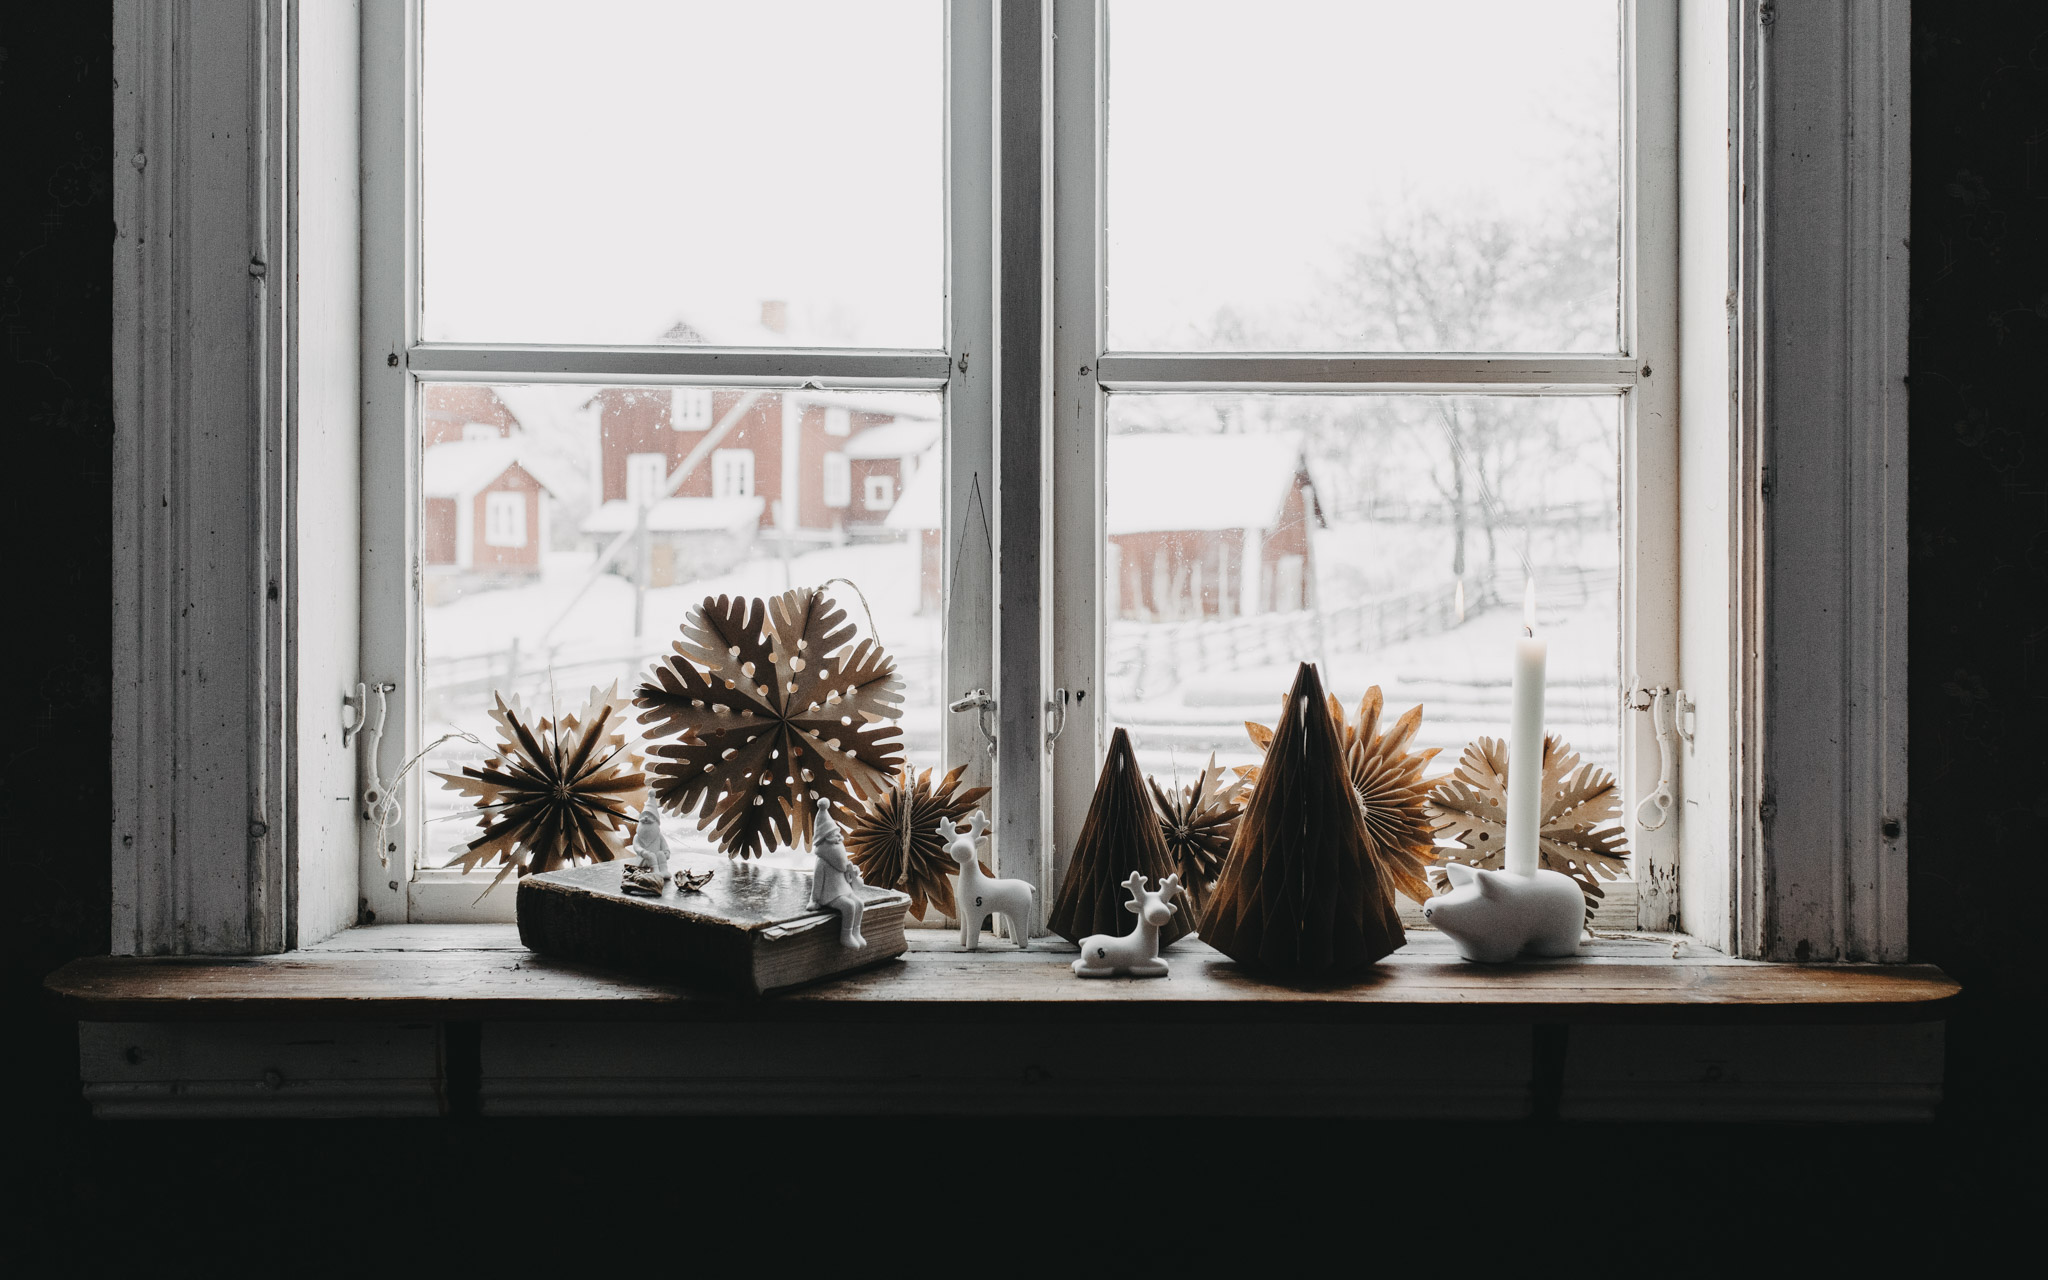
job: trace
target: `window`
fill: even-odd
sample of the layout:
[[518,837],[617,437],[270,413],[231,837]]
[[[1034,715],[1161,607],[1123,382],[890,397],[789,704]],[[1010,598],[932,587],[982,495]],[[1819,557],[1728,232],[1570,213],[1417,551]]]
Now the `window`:
[[632,506],[646,505],[663,498],[669,474],[667,454],[663,453],[632,453],[626,457],[626,488],[625,501]]
[[[1590,761],[1620,775],[1629,809],[1656,784],[1656,749],[1644,717],[1623,714],[1627,687],[1672,682],[1671,599],[1643,587],[1667,578],[1670,437],[1640,427],[1668,415],[1670,391],[1646,373],[1676,367],[1668,330],[1644,321],[1676,287],[1668,253],[1670,120],[1630,117],[1630,80],[1669,83],[1670,33],[1646,33],[1612,0],[1547,5],[1295,3],[1252,23],[1234,5],[1111,0],[1100,17],[1102,38],[1056,41],[1057,76],[1103,88],[1093,101],[1060,96],[1055,148],[1055,358],[1055,456],[1079,461],[1054,477],[1054,685],[1099,692],[1071,709],[1051,778],[1055,875],[1096,785],[1093,753],[1066,744],[1131,727],[1143,766],[1161,772],[1257,760],[1243,724],[1267,718],[1297,660],[1318,661],[1325,684],[1349,706],[1376,685],[1390,708],[1425,707],[1419,746],[1440,750],[1431,772],[1448,770],[1466,741],[1508,721],[1505,676],[1525,581],[1533,576],[1551,655],[1548,723]],[[1645,830],[1630,842],[1654,866],[1670,857]]]
[[823,501],[827,507],[844,508],[851,504],[851,475],[850,462],[846,454],[839,452],[829,452],[824,455],[822,473]]
[[527,494],[516,491],[495,491],[485,494],[485,541],[488,546],[506,548],[524,548],[527,544]]
[[[1686,688],[1693,732],[1675,751],[1680,819],[1636,838],[1646,923],[1677,921],[1743,954],[1896,958],[1904,944],[1902,422],[1904,91],[1900,10],[1856,6],[1842,23],[1755,22],[1751,5],[1198,5],[1132,0],[817,6],[796,23],[744,7],[614,6],[572,18],[462,0],[307,9],[284,55],[141,76],[118,116],[116,307],[120,733],[168,747],[117,757],[116,948],[274,949],[356,920],[464,919],[510,906],[436,877],[426,779],[408,777],[400,830],[361,821],[362,709],[285,704],[300,688],[388,691],[384,774],[431,743],[436,698],[610,675],[661,637],[663,591],[768,588],[709,568],[731,554],[784,582],[868,541],[892,551],[909,637],[884,640],[924,674],[915,748],[992,783],[1004,873],[1057,875],[1111,716],[1138,720],[1155,762],[1228,740],[1227,701],[1275,616],[1342,682],[1403,687],[1453,741],[1493,714],[1447,643],[1409,670],[1418,608],[1464,615],[1445,635],[1496,625],[1503,578],[1534,568],[1556,654],[1573,653],[1572,728],[1644,798],[1660,772],[1645,697]],[[425,510],[422,401],[498,406],[438,418],[465,502],[514,460],[543,490],[523,548],[495,548],[476,511]],[[891,502],[848,539],[810,477],[828,451],[902,466]],[[874,395],[920,396],[942,436],[917,462],[866,441]],[[622,452],[664,452],[681,476],[659,528],[633,529]],[[517,636],[460,579],[526,575],[562,596]],[[237,476],[279,520],[165,527],[162,510],[207,510]],[[116,45],[155,66],[175,33],[149,5],[117,10]],[[974,718],[940,710],[972,688],[993,691],[1006,749],[991,766]],[[630,399],[688,438],[606,437],[605,414]],[[729,116],[765,59],[779,70],[772,109]],[[163,653],[231,672],[194,701]],[[816,440],[810,405],[848,411],[844,449]],[[788,154],[826,157],[802,182],[845,199],[789,193]],[[212,181],[152,160],[203,145]],[[173,361],[145,337],[175,325],[194,337]],[[505,76],[531,59],[559,59],[561,75]],[[190,279],[246,282],[182,302]],[[420,573],[436,557],[492,573]],[[713,70],[678,86],[677,57]],[[750,453],[747,482],[716,451]]]
[[864,481],[864,507],[870,511],[887,511],[895,505],[895,477],[886,474],[868,475]]
[[842,408],[828,408],[825,413],[824,429],[827,436],[836,437],[848,437],[851,432],[851,412]]
[[700,388],[678,388],[672,393],[671,424],[675,429],[683,431],[703,431],[712,425],[713,396],[709,390]]
[[751,450],[737,449],[720,449],[712,454],[712,496],[716,498],[741,498],[754,496],[754,456]]

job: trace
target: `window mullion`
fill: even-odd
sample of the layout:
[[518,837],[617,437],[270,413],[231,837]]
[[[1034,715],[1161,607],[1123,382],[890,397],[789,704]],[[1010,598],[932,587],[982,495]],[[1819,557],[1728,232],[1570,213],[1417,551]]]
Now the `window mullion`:
[[726,387],[797,386],[927,390],[945,385],[950,365],[947,352],[847,349],[546,346],[518,344],[436,344],[414,345],[406,354],[405,366],[414,374],[438,381],[497,381],[667,385],[693,383]]
[[1104,491],[1103,481],[1104,205],[1102,126],[1106,29],[1102,0],[1055,0],[1054,99],[1053,498],[1052,579],[1056,596],[1050,618],[1053,698],[1063,697],[1061,731],[1051,758],[1050,878],[1057,885],[1092,798],[1104,732],[1102,578]]

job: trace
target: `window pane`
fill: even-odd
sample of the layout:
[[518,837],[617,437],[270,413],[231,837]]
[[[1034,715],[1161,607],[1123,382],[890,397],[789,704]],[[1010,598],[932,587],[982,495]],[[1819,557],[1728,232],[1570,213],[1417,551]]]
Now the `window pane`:
[[1438,0],[1275,0],[1253,7],[1225,0],[1114,0],[1110,12],[1107,190],[1108,335],[1112,349],[1478,351],[1609,351],[1617,346],[1619,22],[1615,0]]
[[[906,684],[903,742],[910,762],[921,769],[939,763],[941,598],[940,549],[940,396],[930,394],[439,384],[422,388],[420,551],[426,738],[464,731],[495,743],[487,713],[494,693],[517,694],[529,708],[577,708],[592,685],[631,689],[676,637],[688,611],[710,595],[768,596],[841,578],[828,589],[863,635],[877,634]],[[440,866],[479,830],[465,799],[428,781],[423,865]],[[424,767],[450,771],[485,758],[485,750],[458,737],[433,749]],[[688,819],[671,815],[669,835],[686,847],[708,847]],[[880,482],[896,500],[879,508],[845,500],[849,492],[872,492]],[[712,421],[706,428],[675,427],[678,400],[686,422],[708,396]],[[848,433],[834,437],[826,425],[842,416]]]
[[1537,634],[1548,642],[1547,721],[1591,762],[1616,769],[1619,708],[1618,398],[1120,395],[1110,398],[1105,555],[1106,671],[1110,722],[1129,728],[1147,771],[1190,778],[1213,750],[1224,765],[1257,760],[1243,723],[1270,724],[1300,660],[1319,661],[1325,685],[1353,707],[1369,685],[1381,685],[1389,708],[1425,707],[1418,745],[1445,748],[1432,769],[1446,772],[1472,737],[1508,733],[1511,661],[1527,571],[1537,580]]
[[423,330],[426,340],[552,343],[942,347],[943,15],[937,0],[790,0],[771,6],[614,0],[570,6],[526,0],[430,0],[425,4],[422,84]]

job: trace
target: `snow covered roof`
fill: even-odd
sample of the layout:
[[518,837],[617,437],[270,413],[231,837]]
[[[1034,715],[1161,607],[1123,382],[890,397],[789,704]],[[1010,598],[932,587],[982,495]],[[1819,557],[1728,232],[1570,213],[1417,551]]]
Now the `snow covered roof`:
[[942,523],[941,490],[944,468],[938,464],[938,454],[935,448],[931,456],[917,468],[909,483],[904,487],[883,522],[884,527],[908,530],[939,529]]
[[1290,432],[1255,434],[1191,434],[1163,433],[1112,435],[1107,442],[1106,532],[1111,535],[1187,530],[1270,529],[1276,525],[1297,472],[1303,467],[1300,435]]
[[429,447],[422,453],[421,492],[426,497],[465,497],[484,489],[514,464],[519,464],[545,488],[554,491],[545,474],[546,466],[536,467],[522,455],[522,442],[517,436],[482,439],[449,441]]
[[[655,532],[680,532],[737,530],[758,524],[766,501],[762,496],[716,498],[704,497],[669,497],[651,505],[648,512],[648,529]],[[606,502],[584,519],[579,527],[584,533],[617,534],[636,527],[638,508],[624,500],[616,499]]]
[[938,441],[941,425],[934,419],[910,419],[874,426],[853,435],[843,450],[849,459],[897,459],[921,455]]

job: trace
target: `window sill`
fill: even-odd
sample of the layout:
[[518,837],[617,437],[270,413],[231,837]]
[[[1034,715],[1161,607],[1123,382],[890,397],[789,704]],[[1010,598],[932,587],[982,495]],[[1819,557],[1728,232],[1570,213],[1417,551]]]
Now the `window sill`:
[[[81,1030],[81,1076],[99,1115],[853,1113],[984,1111],[1436,1115],[1491,1118],[1927,1119],[1940,1097],[1942,1020],[1960,988],[1932,966],[1791,966],[1732,960],[1678,937],[1598,941],[1581,958],[1489,968],[1460,963],[1443,938],[1423,933],[1358,981],[1307,989],[1260,983],[1196,941],[1179,945],[1168,980],[1079,982],[1067,972],[1068,955],[1043,943],[1023,954],[1000,942],[963,954],[951,936],[914,931],[909,955],[861,975],[759,1001],[706,996],[546,959],[523,949],[509,926],[359,928],[301,952],[253,958],[91,958],[66,965],[46,985]],[[1217,1034],[1232,1024],[1259,1024],[1256,1036]]]

